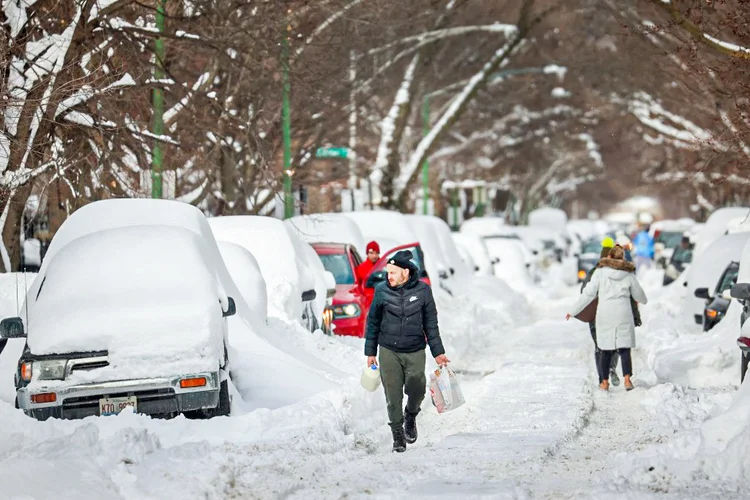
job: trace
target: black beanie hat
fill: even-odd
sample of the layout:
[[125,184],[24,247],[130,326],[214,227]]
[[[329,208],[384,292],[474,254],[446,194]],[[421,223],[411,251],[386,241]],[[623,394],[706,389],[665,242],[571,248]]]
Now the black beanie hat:
[[411,251],[407,250],[403,250],[396,253],[393,257],[388,260],[388,264],[394,265],[398,267],[403,269],[407,269],[411,270],[414,266],[411,262],[413,255]]

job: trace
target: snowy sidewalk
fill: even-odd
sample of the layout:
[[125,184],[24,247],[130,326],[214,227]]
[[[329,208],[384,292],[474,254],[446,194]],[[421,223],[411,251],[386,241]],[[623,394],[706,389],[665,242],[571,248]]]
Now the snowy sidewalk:
[[[387,425],[377,430],[379,447],[375,453],[330,466],[325,472],[300,479],[303,484],[291,498],[395,498],[412,498],[424,496],[514,498],[528,494],[527,488],[521,484],[533,479],[541,459],[554,454],[563,443],[577,434],[585,424],[592,407],[592,371],[590,339],[580,323],[557,321],[541,321],[518,331],[497,332],[496,371],[480,380],[464,382],[467,404],[456,411],[439,415],[430,407],[419,416],[420,440],[403,455],[391,453]],[[552,314],[562,317],[558,308]]]

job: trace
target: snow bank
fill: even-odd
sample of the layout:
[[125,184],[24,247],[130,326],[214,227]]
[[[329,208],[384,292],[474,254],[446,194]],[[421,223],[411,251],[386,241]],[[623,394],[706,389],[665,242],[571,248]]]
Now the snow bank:
[[311,214],[313,215],[296,216],[284,221],[293,227],[300,238],[308,243],[337,243],[354,245],[361,256],[366,256],[366,241],[356,222],[340,214]]
[[[117,228],[77,238],[57,252],[45,271],[44,282],[38,297],[29,303],[28,344],[31,352],[38,355],[108,350],[109,367],[93,372],[74,372],[65,382],[81,382],[76,378],[101,380],[123,377],[165,376],[218,369],[223,350],[225,328],[221,305],[227,302],[210,263],[204,239],[182,228],[152,227]],[[154,258],[160,254],[169,258]]]

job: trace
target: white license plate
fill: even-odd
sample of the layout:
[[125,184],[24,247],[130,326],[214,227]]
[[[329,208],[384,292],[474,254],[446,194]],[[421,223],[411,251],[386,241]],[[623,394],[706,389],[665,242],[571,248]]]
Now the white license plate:
[[99,401],[100,416],[118,415],[124,408],[132,407],[134,412],[137,412],[137,399],[135,396],[119,398],[101,398]]

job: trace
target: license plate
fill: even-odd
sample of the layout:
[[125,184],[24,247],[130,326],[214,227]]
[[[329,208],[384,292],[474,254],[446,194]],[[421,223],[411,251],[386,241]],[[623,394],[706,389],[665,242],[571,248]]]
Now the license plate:
[[101,398],[99,401],[100,415],[102,416],[117,415],[124,409],[128,407],[132,407],[135,413],[137,410],[137,399],[134,395],[130,397],[116,398]]

